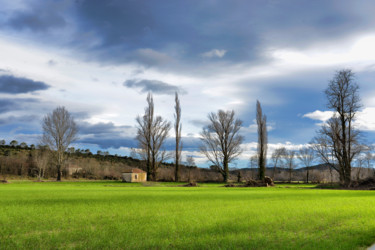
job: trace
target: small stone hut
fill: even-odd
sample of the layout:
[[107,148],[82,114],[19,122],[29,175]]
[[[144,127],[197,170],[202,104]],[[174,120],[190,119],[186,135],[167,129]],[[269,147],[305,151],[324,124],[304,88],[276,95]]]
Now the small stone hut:
[[129,171],[125,172],[122,173],[122,181],[125,182],[146,182],[147,180],[147,176],[146,172],[142,170],[137,168],[134,168]]

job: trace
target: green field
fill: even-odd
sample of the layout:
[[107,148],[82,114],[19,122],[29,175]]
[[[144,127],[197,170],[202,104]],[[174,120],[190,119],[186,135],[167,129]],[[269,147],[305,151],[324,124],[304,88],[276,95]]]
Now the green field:
[[201,248],[292,249],[364,249],[375,242],[375,191],[355,191],[314,189],[310,186],[286,185],[270,188],[226,188],[219,184],[204,184],[197,187],[178,187],[170,183],[156,184],[152,186],[114,182],[47,182],[43,183],[21,182],[14,182],[9,184],[0,184],[0,249],[43,248],[84,248],[88,249],[111,248],[177,248],[190,249]]

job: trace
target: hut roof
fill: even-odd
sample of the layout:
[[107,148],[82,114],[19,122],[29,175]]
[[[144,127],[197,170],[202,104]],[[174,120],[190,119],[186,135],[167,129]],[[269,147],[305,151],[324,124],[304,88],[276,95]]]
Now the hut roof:
[[144,173],[146,172],[138,168],[133,168],[129,171],[122,172],[125,173]]

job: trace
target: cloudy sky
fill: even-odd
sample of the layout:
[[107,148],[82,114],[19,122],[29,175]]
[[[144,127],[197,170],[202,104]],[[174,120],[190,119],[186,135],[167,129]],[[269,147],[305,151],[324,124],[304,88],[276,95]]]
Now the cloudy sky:
[[[41,133],[41,118],[58,106],[65,106],[74,116],[80,128],[79,140],[73,146],[81,148],[89,148],[94,152],[104,150],[122,155],[129,155],[129,148],[138,146],[134,139],[136,128],[135,117],[144,111],[147,92],[151,91],[154,96],[156,113],[173,122],[174,91],[179,91],[182,109],[184,155],[193,155],[198,165],[205,166],[205,159],[199,155],[199,133],[207,122],[207,114],[218,109],[235,110],[239,118],[244,121],[242,133],[245,137],[244,152],[235,167],[247,167],[248,158],[253,154],[256,147],[255,104],[258,98],[268,119],[270,150],[282,144],[292,148],[301,147],[310,141],[321,123],[329,117],[323,92],[336,70],[350,67],[356,74],[356,79],[360,87],[363,109],[358,116],[357,124],[371,144],[375,138],[375,6],[375,1],[315,0],[285,0],[217,1],[213,0],[199,1],[85,0],[11,0],[0,0],[0,137],[8,142],[14,139],[31,144],[37,144]],[[167,149],[173,149],[173,137],[166,144]]]

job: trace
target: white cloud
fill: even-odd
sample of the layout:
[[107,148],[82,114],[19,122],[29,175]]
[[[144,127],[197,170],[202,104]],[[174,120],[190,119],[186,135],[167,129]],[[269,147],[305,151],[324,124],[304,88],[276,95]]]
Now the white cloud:
[[[29,44],[22,40],[0,35],[0,53],[6,60],[0,61],[0,69],[5,72],[47,83],[52,86],[37,97],[44,103],[48,103],[48,111],[58,105],[64,105],[70,112],[81,112],[90,113],[86,121],[92,123],[105,123],[112,122],[117,125],[134,125],[136,116],[144,111],[145,102],[145,95],[141,95],[122,86],[125,80],[134,78],[134,72],[140,68],[133,64],[120,64],[116,66],[103,65],[99,63],[83,61],[78,57],[70,57],[69,51],[56,50],[47,46],[39,47],[34,44]],[[206,117],[207,113],[217,108],[222,103],[223,98],[213,101],[206,105],[196,100],[203,100],[207,98],[205,94],[196,90],[197,86],[202,86],[205,79],[171,73],[160,72],[152,68],[142,70],[143,78],[156,79],[165,82],[175,82],[182,86],[186,86],[187,91],[195,94],[180,97],[186,115],[182,117],[191,120]],[[174,120],[171,105],[174,99],[169,96],[159,96],[154,99],[157,115],[161,114],[169,120]],[[138,55],[153,61],[164,62],[170,60],[163,54],[149,49],[137,50]],[[185,125],[184,132],[189,133],[196,133],[196,128],[188,124],[187,120],[183,120]],[[51,60],[59,63],[51,67],[47,62]],[[91,80],[93,75],[100,80],[96,81]],[[34,97],[30,94],[25,94],[21,97]]]
[[334,112],[330,111],[324,111],[316,110],[316,111],[308,113],[302,116],[315,120],[318,120],[324,122],[331,118],[332,117]]
[[247,127],[241,127],[240,131],[242,134],[255,133],[257,132],[257,124],[251,124]]
[[[375,107],[368,107],[357,113],[354,125],[360,130],[365,131],[375,131]],[[319,123],[316,125],[320,125],[325,122],[332,117],[333,113],[332,111],[324,111],[316,110],[316,111],[303,115],[303,117],[306,117],[315,120],[321,121],[323,123]]]
[[359,129],[365,131],[375,131],[375,107],[369,107],[367,108],[366,108],[360,112],[358,112],[358,115],[355,124],[358,128]]
[[201,54],[203,57],[210,58],[216,57],[220,58],[224,57],[227,51],[225,50],[213,49],[209,51]]
[[[241,127],[240,131],[242,134],[253,133],[257,133],[257,130],[258,126],[255,119],[254,119],[252,124],[251,124],[247,127]],[[275,124],[272,122],[268,122],[267,125],[267,130],[268,132],[274,130]]]
[[368,70],[370,65],[374,70],[373,59],[375,56],[375,48],[373,45],[375,42],[375,34],[368,34],[354,39],[353,38],[341,41],[336,41],[329,44],[318,44],[311,48],[304,50],[277,48],[271,50],[271,57],[279,61],[275,64],[287,66],[294,69],[299,69],[317,67],[338,67],[336,66],[345,67],[350,66],[356,71]]

